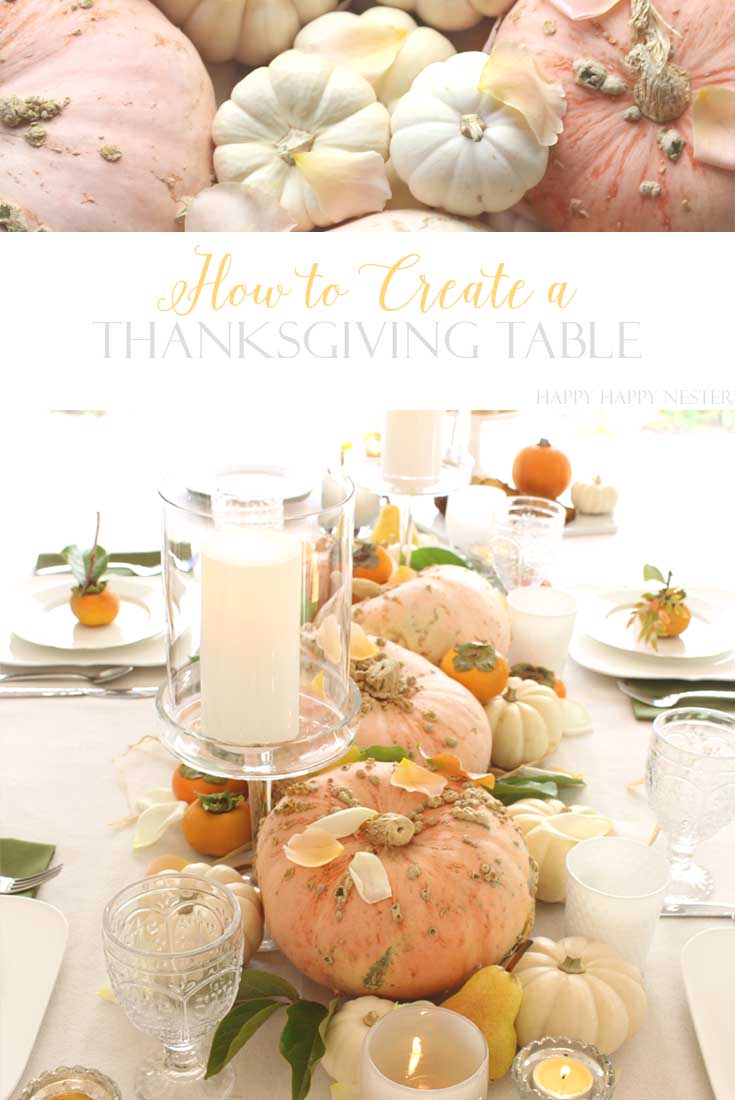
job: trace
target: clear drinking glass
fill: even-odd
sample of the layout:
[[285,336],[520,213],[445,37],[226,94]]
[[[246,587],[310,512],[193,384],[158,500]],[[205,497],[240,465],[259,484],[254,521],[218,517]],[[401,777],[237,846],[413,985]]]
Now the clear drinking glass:
[[673,904],[706,898],[712,893],[714,885],[711,874],[692,859],[699,843],[710,838],[735,819],[735,717],[722,712],[701,708],[682,708],[659,715],[654,722],[646,772],[646,787],[649,801],[669,842],[671,866],[671,884],[665,903]]
[[205,1064],[200,1055],[199,1044],[211,1032],[231,1008],[237,992],[243,960],[243,937],[239,904],[234,894],[216,882],[186,873],[165,873],[142,880],[125,888],[108,903],[103,914],[103,940],[109,978],[119,1004],[137,1029],[158,1039],[165,1049],[162,1055],[143,1063],[136,1076],[136,1092],[140,1100],[226,1100],[234,1086],[234,1072],[229,1066],[213,1079],[204,1081]]
[[549,579],[561,544],[566,516],[565,508],[557,502],[531,496],[518,496],[510,499],[506,516],[498,526],[497,535],[513,540],[519,547],[519,556],[511,575],[502,578],[508,589],[537,584]]

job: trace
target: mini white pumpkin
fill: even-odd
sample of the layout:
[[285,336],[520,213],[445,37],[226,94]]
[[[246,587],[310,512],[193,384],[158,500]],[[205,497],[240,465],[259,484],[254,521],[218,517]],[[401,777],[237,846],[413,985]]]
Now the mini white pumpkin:
[[390,116],[385,106],[378,102],[370,84],[357,73],[315,55],[292,50],[280,55],[270,66],[254,70],[234,87],[231,99],[220,106],[213,125],[215,171],[219,182],[241,181],[272,196],[294,220],[301,231],[326,226],[383,209],[390,195],[385,166],[390,130]]
[[487,16],[495,17],[503,14],[510,9],[515,0],[385,0],[392,6],[407,11],[415,11],[421,20],[430,26],[449,31],[465,30],[478,24]]
[[266,64],[291,46],[302,25],[338,7],[339,0],[155,0],[158,6],[174,24],[181,27],[192,41],[206,62],[219,62],[234,59],[246,65],[253,66]]
[[492,765],[507,770],[512,770],[524,764],[540,761],[555,751],[561,740],[563,729],[561,701],[552,689],[533,680],[522,680],[517,677],[510,677],[506,691],[489,702],[485,707],[493,737]]
[[371,1027],[380,1019],[396,1007],[395,1002],[374,996],[364,996],[346,1002],[335,1014],[329,1024],[325,1041],[325,1052],[322,1058],[322,1064],[327,1073],[338,1082],[345,1084],[359,1084],[362,1047]]
[[513,970],[523,989],[523,999],[515,1025],[520,1046],[547,1035],[562,1035],[594,1045],[604,1053],[612,1054],[639,1029],[645,1015],[646,999],[642,978],[638,970],[627,963],[609,946],[580,937],[571,937],[555,942],[546,938],[537,938]]
[[568,807],[559,800],[528,799],[519,801],[509,808],[508,812],[524,834],[530,854],[536,861],[539,871],[537,890],[537,899],[550,904],[565,901],[567,885],[566,862],[567,853],[581,841],[601,836],[613,835],[615,831],[611,821],[590,807],[579,805]]
[[575,482],[571,490],[571,496],[573,505],[580,513],[590,515],[608,515],[613,512],[618,500],[618,491],[614,486],[604,484],[598,475],[590,482]]
[[370,9],[361,15],[345,11],[331,12],[308,24],[295,39],[294,48],[306,52],[314,52],[329,59],[332,63],[348,65],[371,83],[378,97],[390,110],[409,89],[417,75],[431,63],[445,60],[456,52],[451,42],[437,31],[429,27],[419,27],[407,13],[392,8],[379,6]]
[[521,111],[478,88],[489,60],[482,52],[467,52],[429,66],[416,78],[410,91],[399,101],[393,112],[393,135],[390,152],[394,169],[416,198],[426,205],[460,215],[471,216],[505,210],[517,203],[545,174],[549,149],[539,141]]
[[226,887],[236,896],[241,913],[242,925],[244,937],[244,965],[257,953],[263,938],[264,925],[263,908],[259,888],[245,881],[240,873],[227,865],[222,864],[210,865],[201,861],[183,866],[182,871],[208,878]]

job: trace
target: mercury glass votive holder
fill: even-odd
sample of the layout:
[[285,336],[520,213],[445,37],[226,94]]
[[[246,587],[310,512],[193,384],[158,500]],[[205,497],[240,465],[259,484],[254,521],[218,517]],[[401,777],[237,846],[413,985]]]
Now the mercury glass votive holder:
[[[519,1100],[609,1100],[615,1095],[616,1075],[612,1061],[594,1046],[566,1037],[545,1037],[529,1043],[518,1052],[512,1066],[511,1074]],[[544,1067],[548,1067],[562,1066],[561,1073],[544,1074]],[[571,1070],[567,1076],[564,1072],[564,1066]]]
[[62,1066],[43,1073],[29,1082],[19,1096],[19,1100],[61,1100],[65,1098],[85,1098],[85,1100],[122,1100],[122,1094],[116,1083],[100,1071],[80,1066]]

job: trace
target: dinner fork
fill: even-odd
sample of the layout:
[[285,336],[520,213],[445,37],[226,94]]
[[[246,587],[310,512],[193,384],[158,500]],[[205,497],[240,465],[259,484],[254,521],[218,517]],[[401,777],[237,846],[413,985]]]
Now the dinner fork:
[[28,667],[5,673],[0,674],[0,683],[39,679],[80,679],[95,684],[102,684],[109,683],[134,671],[134,666],[130,665],[106,666],[89,666],[58,665],[54,666],[44,666]]
[[63,868],[63,864],[61,863],[55,866],[30,876],[22,877],[0,876],[0,894],[13,894],[23,892],[36,887],[57,876]]
[[673,692],[661,696],[649,695],[640,689],[632,689],[625,681],[617,680],[617,686],[621,692],[637,701],[659,709],[669,709],[681,701],[689,699],[706,700],[726,700],[735,701],[735,689],[731,690],[713,688],[709,689],[704,688]]

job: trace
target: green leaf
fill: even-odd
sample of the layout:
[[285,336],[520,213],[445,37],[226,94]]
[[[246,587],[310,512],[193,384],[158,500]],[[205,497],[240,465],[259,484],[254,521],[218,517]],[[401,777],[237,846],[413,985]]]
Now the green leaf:
[[518,769],[516,776],[510,777],[511,780],[517,777],[553,782],[560,788],[582,788],[586,786],[585,780],[579,776],[561,772],[556,772],[525,765]]
[[106,570],[109,559],[107,552],[98,544],[93,568],[91,564],[92,550],[84,551],[84,557],[87,568],[87,573],[89,578],[93,583],[99,580]]
[[213,1038],[206,1071],[206,1078],[214,1076],[222,1070],[242,1048],[252,1036],[270,1017],[276,1011],[283,1006],[281,1002],[261,998],[250,1000],[231,1009],[218,1026]]
[[388,746],[375,745],[366,747],[360,749],[359,760],[374,759],[379,762],[396,762],[409,757],[408,751],[399,746]]
[[643,571],[643,577],[644,581],[654,580],[665,584],[665,579],[658,568],[649,564],[645,564]]
[[329,1009],[323,1005],[315,1002],[301,1000],[290,1005],[287,1011],[287,1021],[282,1032],[279,1047],[281,1053],[291,1066],[292,1074],[292,1100],[305,1100],[310,1088],[313,1069],[325,1052],[325,1043],[321,1033],[321,1026],[329,1014]]
[[502,779],[497,781],[492,791],[493,796],[507,806],[525,798],[534,798],[549,799],[558,797],[558,789],[556,783],[551,781],[546,782],[520,777],[511,777],[507,779]]
[[451,564],[469,568],[468,562],[463,558],[445,547],[420,547],[412,551],[410,565],[414,570],[419,571],[436,564]]
[[292,985],[279,975],[252,967],[248,967],[243,970],[237,997],[235,1003],[264,997],[273,998],[285,998],[294,1002],[299,1000],[299,995]]
[[74,578],[78,585],[84,585],[86,581],[86,563],[83,553],[77,545],[70,545],[61,550],[61,557],[69,564]]

